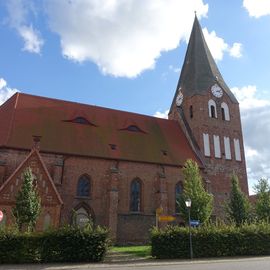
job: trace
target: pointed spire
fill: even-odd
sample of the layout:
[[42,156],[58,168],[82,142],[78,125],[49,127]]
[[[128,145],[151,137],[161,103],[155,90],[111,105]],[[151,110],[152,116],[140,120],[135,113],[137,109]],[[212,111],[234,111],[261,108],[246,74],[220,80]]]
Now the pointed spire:
[[229,96],[234,103],[238,103],[236,99],[225,82],[206,43],[202,30],[197,17],[196,12],[192,30],[190,37],[186,54],[181,73],[176,90],[176,95],[181,86],[181,90],[184,96],[202,95],[207,93],[213,84],[218,83]]

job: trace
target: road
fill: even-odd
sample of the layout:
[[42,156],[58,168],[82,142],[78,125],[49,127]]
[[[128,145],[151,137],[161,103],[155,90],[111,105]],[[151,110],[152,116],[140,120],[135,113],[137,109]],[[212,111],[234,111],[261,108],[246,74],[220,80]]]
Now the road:
[[270,269],[270,257],[259,257],[255,258],[226,259],[210,260],[204,260],[182,261],[156,261],[156,260],[138,263],[112,264],[52,264],[18,265],[1,265],[0,268],[2,270],[105,270],[109,269],[116,270],[116,269],[123,270],[186,270],[255,270],[266,270]]

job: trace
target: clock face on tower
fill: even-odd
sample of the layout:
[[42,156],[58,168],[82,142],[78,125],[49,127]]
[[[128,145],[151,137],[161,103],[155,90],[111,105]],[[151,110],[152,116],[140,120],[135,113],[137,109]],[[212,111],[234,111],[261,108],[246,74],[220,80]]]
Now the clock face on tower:
[[223,94],[223,90],[221,88],[218,84],[214,84],[211,88],[211,91],[214,96],[218,98],[221,98]]
[[183,101],[183,93],[180,91],[179,91],[177,96],[176,99],[176,104],[178,107],[181,106],[181,105]]

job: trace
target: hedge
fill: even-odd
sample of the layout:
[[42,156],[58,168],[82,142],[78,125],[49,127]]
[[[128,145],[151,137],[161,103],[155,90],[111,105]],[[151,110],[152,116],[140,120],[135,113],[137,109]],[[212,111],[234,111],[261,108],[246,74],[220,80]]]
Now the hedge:
[[[270,224],[253,224],[251,225],[244,225],[240,227],[223,225],[218,227],[213,225],[210,225],[192,229],[192,234],[193,252],[195,258],[210,257],[236,256],[265,255],[270,255]],[[168,226],[162,230],[153,229],[151,233],[152,256],[160,259],[179,258],[189,258],[190,255],[189,250],[189,232],[188,228]]]
[[104,258],[108,245],[108,231],[102,228],[90,229],[83,229],[68,227],[64,227],[57,230],[52,230],[42,233],[19,233],[14,231],[0,231],[0,263],[19,263],[42,262],[96,262],[100,261]]

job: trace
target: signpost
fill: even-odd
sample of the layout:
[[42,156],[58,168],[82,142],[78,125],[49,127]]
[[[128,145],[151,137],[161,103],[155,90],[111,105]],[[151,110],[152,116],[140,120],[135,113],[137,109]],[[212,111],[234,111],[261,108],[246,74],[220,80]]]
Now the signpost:
[[162,222],[170,222],[175,220],[176,218],[173,216],[167,215],[169,216],[163,215],[161,216],[159,216],[159,221]]
[[2,211],[0,209],[0,223],[2,221],[3,217],[4,216]]
[[159,226],[159,222],[170,222],[175,220],[176,218],[174,216],[168,215],[162,215],[163,211],[163,209],[164,208],[160,207],[156,209],[156,225],[157,229]]
[[160,207],[156,209],[156,228],[159,228],[159,216],[163,213],[163,209],[164,208]]
[[195,227],[199,226],[200,222],[199,220],[190,220],[190,226]]

